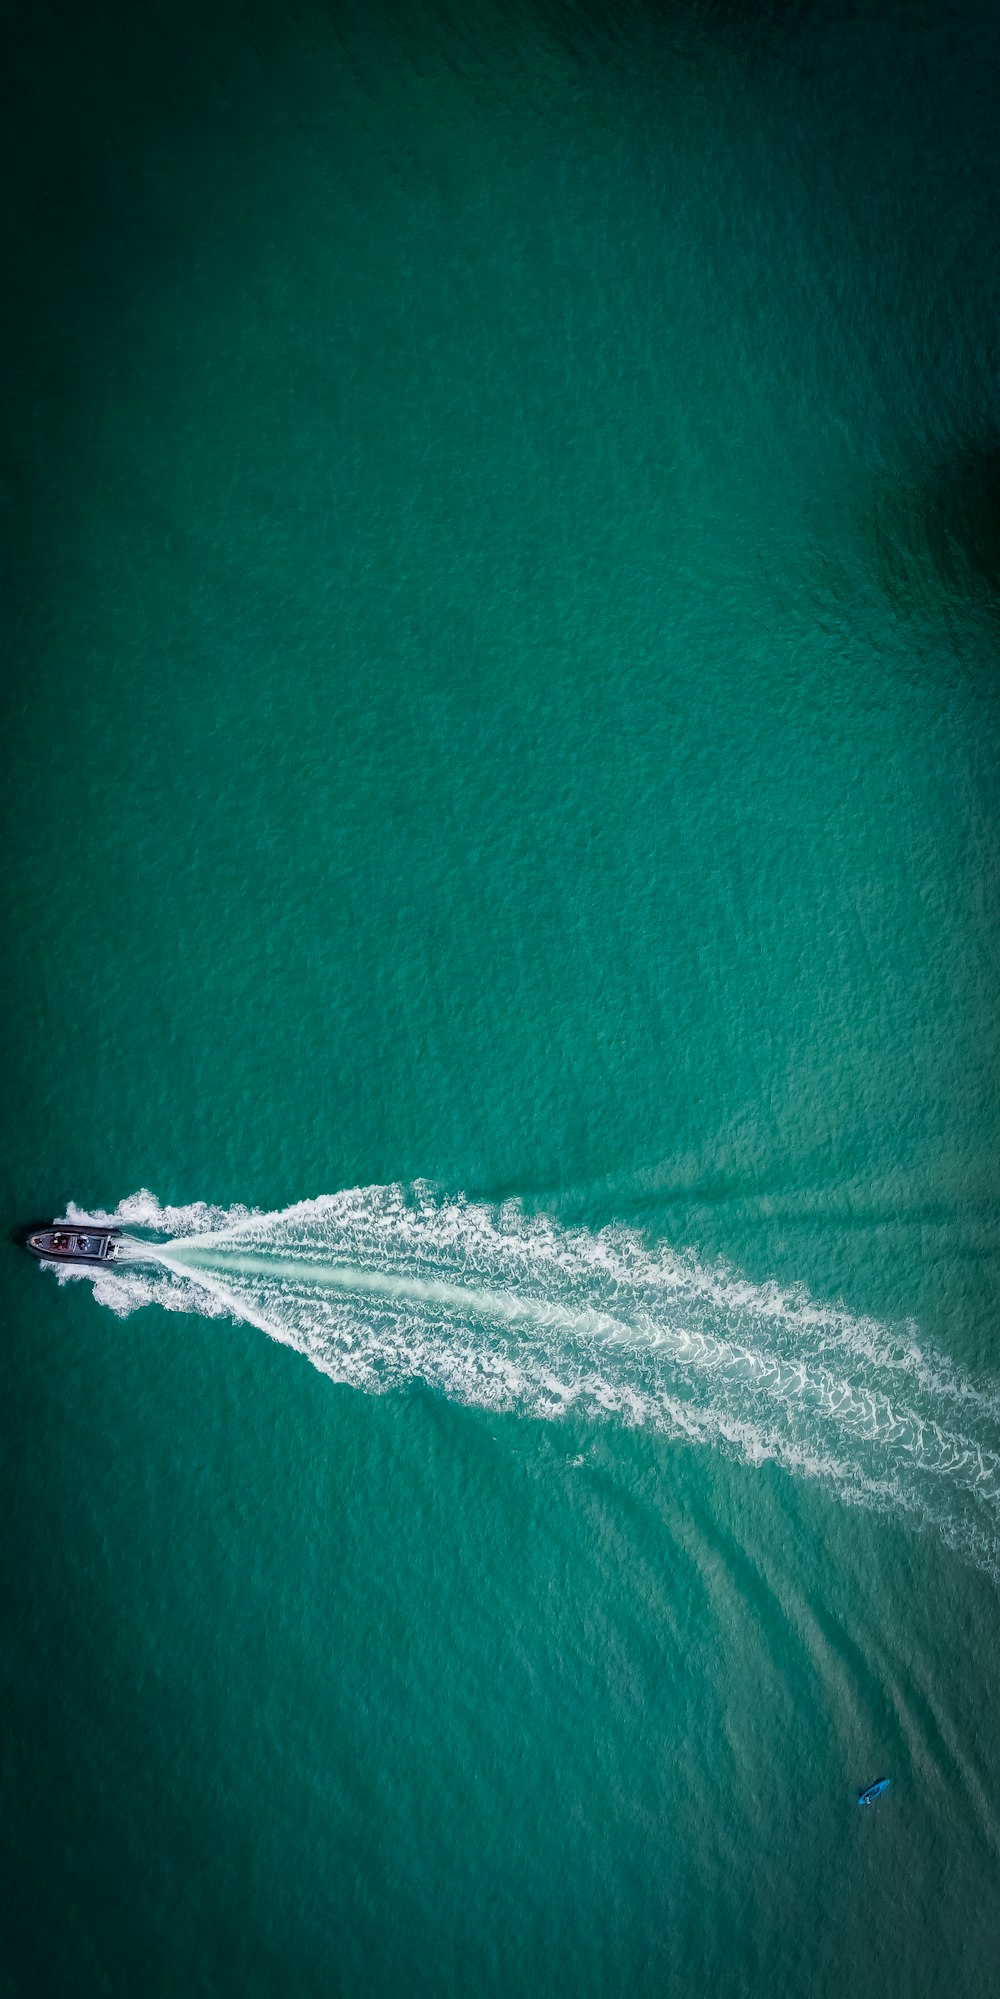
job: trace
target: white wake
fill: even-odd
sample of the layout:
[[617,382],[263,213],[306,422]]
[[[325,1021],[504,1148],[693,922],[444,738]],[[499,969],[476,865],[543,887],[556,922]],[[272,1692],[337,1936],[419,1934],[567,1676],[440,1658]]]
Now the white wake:
[[994,1571],[1000,1567],[1000,1402],[920,1343],[914,1326],[892,1328],[776,1287],[752,1284],[615,1227],[592,1233],[526,1214],[515,1203],[492,1209],[416,1186],[355,1189],[267,1215],[245,1209],[163,1208],[146,1192],[128,1198],[111,1216],[69,1209],[69,1221],[119,1224],[126,1232],[120,1266],[90,1274],[99,1300],[122,1315],[148,1303],[242,1320],[296,1348],[334,1379],[373,1393],[419,1380],[459,1400],[553,1419],[567,1414],[653,1428],[826,1481],[846,1500],[909,1514],[935,1527]]

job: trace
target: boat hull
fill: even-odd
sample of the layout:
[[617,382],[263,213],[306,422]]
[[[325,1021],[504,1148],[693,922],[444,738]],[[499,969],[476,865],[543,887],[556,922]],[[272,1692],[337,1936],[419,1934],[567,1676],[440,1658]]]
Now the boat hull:
[[24,1246],[31,1255],[42,1261],[82,1265],[106,1265],[115,1261],[118,1249],[119,1231],[112,1229],[52,1223],[49,1227],[33,1229],[25,1235]]

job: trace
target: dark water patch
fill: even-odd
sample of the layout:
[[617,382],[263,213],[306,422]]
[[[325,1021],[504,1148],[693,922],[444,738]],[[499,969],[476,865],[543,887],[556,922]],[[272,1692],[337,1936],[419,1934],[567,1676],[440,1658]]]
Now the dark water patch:
[[994,432],[964,444],[912,481],[881,492],[876,500],[872,528],[872,545],[880,581],[899,610],[914,612],[940,596],[960,607],[976,607],[995,617],[1000,608],[1000,434]]
[[952,588],[985,597],[994,610],[1000,607],[1000,435],[996,434],[965,448],[930,481],[925,510],[927,540],[933,561],[943,580]]

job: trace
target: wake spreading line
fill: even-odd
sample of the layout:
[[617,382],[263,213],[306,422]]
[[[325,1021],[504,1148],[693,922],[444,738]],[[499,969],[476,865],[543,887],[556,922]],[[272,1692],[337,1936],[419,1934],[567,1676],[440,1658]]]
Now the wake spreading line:
[[71,1212],[70,1220],[172,1233],[168,1243],[125,1237],[121,1264],[95,1276],[95,1295],[122,1315],[148,1302],[244,1321],[301,1352],[330,1377],[373,1393],[421,1380],[457,1400],[551,1419],[566,1415],[647,1427],[755,1462],[774,1461],[796,1476],[822,1479],[845,1500],[919,1519],[994,1571],[1000,1570],[1000,1402],[921,1343],[915,1326],[890,1327],[772,1285],[759,1286],[618,1229],[570,1230],[509,1204],[497,1209],[439,1196],[420,1186],[357,1189],[269,1214],[197,1207],[162,1209],[148,1193],[129,1197],[111,1217]]

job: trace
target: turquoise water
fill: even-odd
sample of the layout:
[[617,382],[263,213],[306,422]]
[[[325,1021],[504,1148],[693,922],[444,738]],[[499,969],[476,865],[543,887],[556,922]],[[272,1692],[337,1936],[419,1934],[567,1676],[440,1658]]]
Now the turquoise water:
[[[1000,1553],[998,814],[997,22],[978,7],[505,6],[168,5],[137,15],[106,0],[82,18],[49,4],[11,33],[5,328],[5,1206],[9,1228],[56,1213],[118,1214],[137,1251],[114,1277],[57,1283],[10,1243],[3,1257],[3,1990],[13,1994],[992,1993],[1000,1938],[996,1608]],[[893,1789],[869,1816],[852,1801],[883,1773]]]

